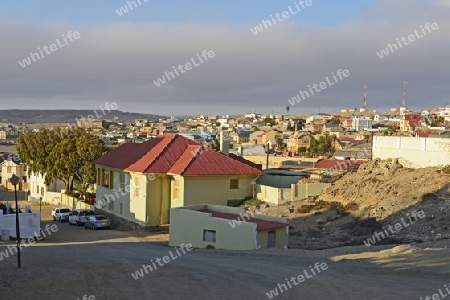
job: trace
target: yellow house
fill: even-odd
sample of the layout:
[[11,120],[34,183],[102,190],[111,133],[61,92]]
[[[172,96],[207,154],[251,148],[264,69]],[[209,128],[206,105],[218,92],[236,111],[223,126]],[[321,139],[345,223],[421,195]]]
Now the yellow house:
[[27,179],[28,179],[26,166],[20,163],[17,163],[12,160],[5,160],[0,165],[0,183],[8,189],[14,189],[14,186],[9,182],[9,178],[14,174],[20,178],[19,184],[17,185],[17,189],[20,190],[28,189]]
[[289,137],[289,139],[287,145],[287,151],[295,153],[298,152],[300,147],[310,148],[312,138],[310,134],[308,133],[295,131],[293,135]]
[[169,223],[169,213],[171,208],[204,203],[208,204],[227,205],[229,200],[243,200],[252,196],[253,190],[252,181],[264,173],[255,164],[232,154],[228,156],[218,152],[201,144],[177,134],[165,134],[139,144],[135,143],[126,143],[101,157],[93,162],[97,171],[97,198],[96,208],[110,214],[113,228],[115,223],[130,223],[146,226],[156,226]]
[[289,226],[287,217],[278,217],[263,215],[259,215],[248,212],[240,208],[212,205],[197,205],[171,209],[170,234],[169,246],[177,246],[189,243],[198,248],[208,248],[238,250],[246,250],[272,248],[284,248],[288,246],[288,240],[289,236],[288,231]]

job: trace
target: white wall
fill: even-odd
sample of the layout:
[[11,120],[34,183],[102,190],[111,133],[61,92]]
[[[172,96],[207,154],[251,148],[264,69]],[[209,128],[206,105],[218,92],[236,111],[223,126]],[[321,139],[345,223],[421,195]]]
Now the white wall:
[[59,195],[62,189],[65,189],[64,183],[62,181],[58,180],[52,183],[47,187],[44,182],[45,180],[44,176],[39,175],[41,174],[36,175],[33,173],[29,176],[30,192],[30,201],[39,201],[39,198],[42,197],[42,201],[56,204],[56,203],[61,201],[60,195]]
[[[40,229],[40,211],[30,213],[19,213],[20,236],[24,239],[27,239],[34,236],[34,232],[39,235]],[[16,237],[16,218],[15,214],[3,215],[3,211],[0,209],[0,230],[8,230],[11,237]],[[21,208],[23,212],[25,210]]]
[[399,158],[399,162],[406,167],[415,168],[423,168],[431,166],[447,165],[450,164],[450,139],[446,138],[431,138],[407,137],[385,136],[374,136],[373,140],[372,155],[373,159],[378,158],[382,159]]

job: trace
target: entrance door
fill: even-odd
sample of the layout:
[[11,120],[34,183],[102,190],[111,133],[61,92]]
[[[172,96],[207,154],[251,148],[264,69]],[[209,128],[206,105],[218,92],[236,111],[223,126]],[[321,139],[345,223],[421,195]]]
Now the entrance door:
[[268,246],[266,247],[271,248],[275,247],[276,235],[276,231],[274,230],[270,231],[268,231]]

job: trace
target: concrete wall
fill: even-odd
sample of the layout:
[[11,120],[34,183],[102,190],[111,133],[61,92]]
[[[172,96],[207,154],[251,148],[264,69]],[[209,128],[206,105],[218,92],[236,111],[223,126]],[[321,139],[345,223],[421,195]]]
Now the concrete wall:
[[[282,248],[288,245],[288,240],[289,236],[288,229],[285,227],[281,227],[274,230],[275,232],[275,248]],[[257,240],[258,248],[264,249],[268,248],[268,241],[269,231],[258,231],[257,234]]]
[[257,198],[260,200],[276,205],[278,205],[291,201],[291,189],[289,189],[277,188],[264,185],[257,185],[256,189],[257,191]]
[[293,201],[297,200],[301,200],[306,198],[310,196],[316,196],[322,194],[322,192],[326,189],[331,186],[331,183],[309,183],[305,184],[296,184],[291,186],[292,194],[291,196]]
[[[30,213],[19,213],[20,237],[24,239],[34,237],[35,232],[39,237],[40,233],[40,211]],[[16,237],[16,218],[15,214],[2,215],[4,211],[0,210],[0,231],[4,230],[8,230],[11,237]],[[24,208],[20,210],[25,211]]]
[[450,164],[450,139],[446,138],[431,138],[407,137],[385,136],[374,136],[372,152],[372,158],[388,159],[389,158],[399,158],[399,162],[406,167],[417,168],[423,168],[431,166],[447,165]]
[[[244,250],[248,250],[255,249],[259,247],[266,248],[268,240],[268,231],[256,231],[256,223],[243,222],[239,225],[231,226],[232,221],[227,219],[213,218],[210,213],[197,212],[196,210],[207,209],[218,212],[236,214],[236,215],[245,214],[244,209],[213,205],[196,205],[179,208],[175,208],[171,209],[170,220],[170,237],[169,246],[175,246],[190,243],[195,247],[204,248],[210,245],[217,249]],[[281,248],[288,244],[288,233],[286,227],[276,228],[276,247]],[[203,240],[203,230],[216,230],[216,242],[207,242]],[[288,223],[287,218],[259,215],[254,214],[254,217],[263,220]]]
[[290,189],[275,188],[263,185],[257,185],[257,198],[268,203],[279,205],[283,204],[290,201],[295,201],[304,199],[310,196],[314,196],[319,195],[332,184],[328,183],[308,183],[306,184],[292,184]]

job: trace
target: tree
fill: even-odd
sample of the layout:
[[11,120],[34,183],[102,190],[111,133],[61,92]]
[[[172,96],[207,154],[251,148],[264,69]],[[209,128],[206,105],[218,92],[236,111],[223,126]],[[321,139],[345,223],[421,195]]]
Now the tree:
[[278,137],[277,139],[276,137],[277,148],[281,150],[284,149],[283,140],[283,138],[282,137]]
[[309,152],[312,153],[320,155],[324,155],[330,157],[332,156],[335,150],[335,142],[336,136],[334,135],[330,135],[327,133],[324,135],[322,135],[317,139],[312,140],[310,145]]
[[291,106],[286,106],[287,115],[288,113],[289,115],[290,107]]
[[21,134],[18,139],[18,152],[23,162],[29,166],[29,171],[38,174],[45,175],[45,184],[49,184],[54,180],[59,180],[63,181],[68,192],[73,191],[73,183],[75,179],[79,181],[81,189],[80,193],[85,193],[90,184],[95,183],[95,167],[90,163],[107,151],[102,140],[94,136],[87,133],[82,129],[78,128],[69,132],[65,135],[60,137],[54,133],[59,131],[44,130],[40,132],[26,132]]

